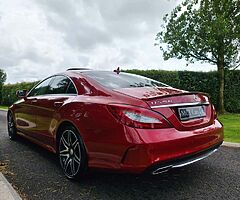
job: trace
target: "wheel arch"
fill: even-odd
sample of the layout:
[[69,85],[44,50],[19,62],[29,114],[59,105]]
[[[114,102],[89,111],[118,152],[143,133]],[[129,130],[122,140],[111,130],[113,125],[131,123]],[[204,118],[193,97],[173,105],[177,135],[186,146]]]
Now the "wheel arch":
[[88,153],[85,143],[81,134],[81,132],[77,126],[72,121],[66,120],[64,120],[60,122],[56,130],[55,139],[55,145],[56,153],[58,153],[58,145],[60,137],[61,131],[64,127],[68,126],[72,126],[77,130],[79,135],[81,139],[83,144],[87,154],[87,151]]

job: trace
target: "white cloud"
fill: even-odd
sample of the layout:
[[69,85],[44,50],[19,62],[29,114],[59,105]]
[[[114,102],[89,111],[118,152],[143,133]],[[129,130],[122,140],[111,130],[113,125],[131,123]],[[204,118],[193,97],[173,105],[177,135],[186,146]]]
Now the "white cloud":
[[180,0],[153,0],[149,1],[145,0],[67,0],[26,0],[22,1],[16,0],[9,0],[0,2],[0,67],[6,71],[8,76],[7,82],[14,82],[38,80],[49,75],[62,71],[70,67],[88,67],[98,69],[112,69],[118,66],[122,66],[126,69],[133,68],[147,69],[192,70],[210,70],[216,68],[207,64],[203,65],[199,63],[186,67],[186,62],[173,59],[166,61],[163,60],[160,50],[154,46],[154,40],[157,32],[159,31],[163,15],[171,11]]

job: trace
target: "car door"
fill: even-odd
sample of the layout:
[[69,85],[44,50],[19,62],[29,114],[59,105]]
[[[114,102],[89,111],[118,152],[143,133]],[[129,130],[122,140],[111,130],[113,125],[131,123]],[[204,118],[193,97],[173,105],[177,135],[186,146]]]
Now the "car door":
[[37,127],[36,128],[38,133],[37,135],[38,139],[46,145],[49,145],[50,147],[54,146],[54,138],[53,133],[59,120],[60,120],[59,110],[62,105],[73,100],[77,94],[77,92],[73,83],[68,77],[62,75],[58,75],[53,77],[53,81],[49,84],[49,86],[48,90],[46,94],[38,98],[36,103],[37,107],[36,111],[36,123]]
[[50,78],[49,78],[44,80],[33,88],[28,94],[25,98],[15,103],[15,110],[16,126],[18,130],[19,131],[28,136],[33,137],[36,133],[37,129],[35,128],[37,127],[36,122],[36,106],[37,100],[40,96],[44,95],[52,79]]

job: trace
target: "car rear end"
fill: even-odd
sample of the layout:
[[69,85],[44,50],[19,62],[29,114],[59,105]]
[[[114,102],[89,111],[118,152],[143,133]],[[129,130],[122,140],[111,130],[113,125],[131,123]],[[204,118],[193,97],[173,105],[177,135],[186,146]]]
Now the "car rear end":
[[[168,170],[172,168],[181,167],[203,159],[215,152],[223,141],[223,126],[217,119],[215,108],[210,102],[209,97],[203,93],[185,91],[176,89],[159,82],[140,76],[132,75],[125,73],[101,72],[90,71],[82,73],[110,90],[115,94],[126,95],[126,101],[122,102],[117,101],[117,103],[112,102],[107,105],[109,111],[119,123],[123,124],[125,133],[124,135],[131,136],[132,141],[124,153],[120,165],[121,170],[136,173],[140,173],[145,171],[149,171],[153,174],[157,174]],[[146,107],[134,105],[129,101],[127,97],[143,101]]]
[[122,162],[122,167],[131,170],[142,172],[146,170],[150,171],[153,174],[161,173],[170,169],[184,166],[200,160],[212,154],[223,143],[223,126],[217,119],[216,112],[207,95],[200,93],[196,93],[184,92],[172,94],[167,93],[167,90],[173,90],[168,88],[161,88],[162,93],[165,89],[165,95],[161,95],[160,97],[148,98],[142,99],[149,105],[149,109],[157,115],[161,116],[162,127],[155,126],[153,125],[146,128],[142,127],[133,127],[134,129],[139,135],[141,143],[129,148]]

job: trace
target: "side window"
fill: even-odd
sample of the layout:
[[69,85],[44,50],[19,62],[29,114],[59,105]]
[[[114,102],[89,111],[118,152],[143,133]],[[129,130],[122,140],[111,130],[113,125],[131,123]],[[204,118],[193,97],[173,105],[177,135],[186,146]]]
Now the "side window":
[[70,81],[66,92],[68,94],[77,94],[77,92],[73,83],[71,82],[73,81]]
[[50,84],[48,93],[51,94],[65,94],[68,87],[70,81],[67,77],[63,76],[55,76],[55,77],[52,83]]
[[47,93],[48,92],[49,84],[52,80],[54,78],[50,77],[52,78],[49,78],[45,80],[38,85],[33,89],[31,91],[28,96],[30,97],[33,96],[43,95]]

